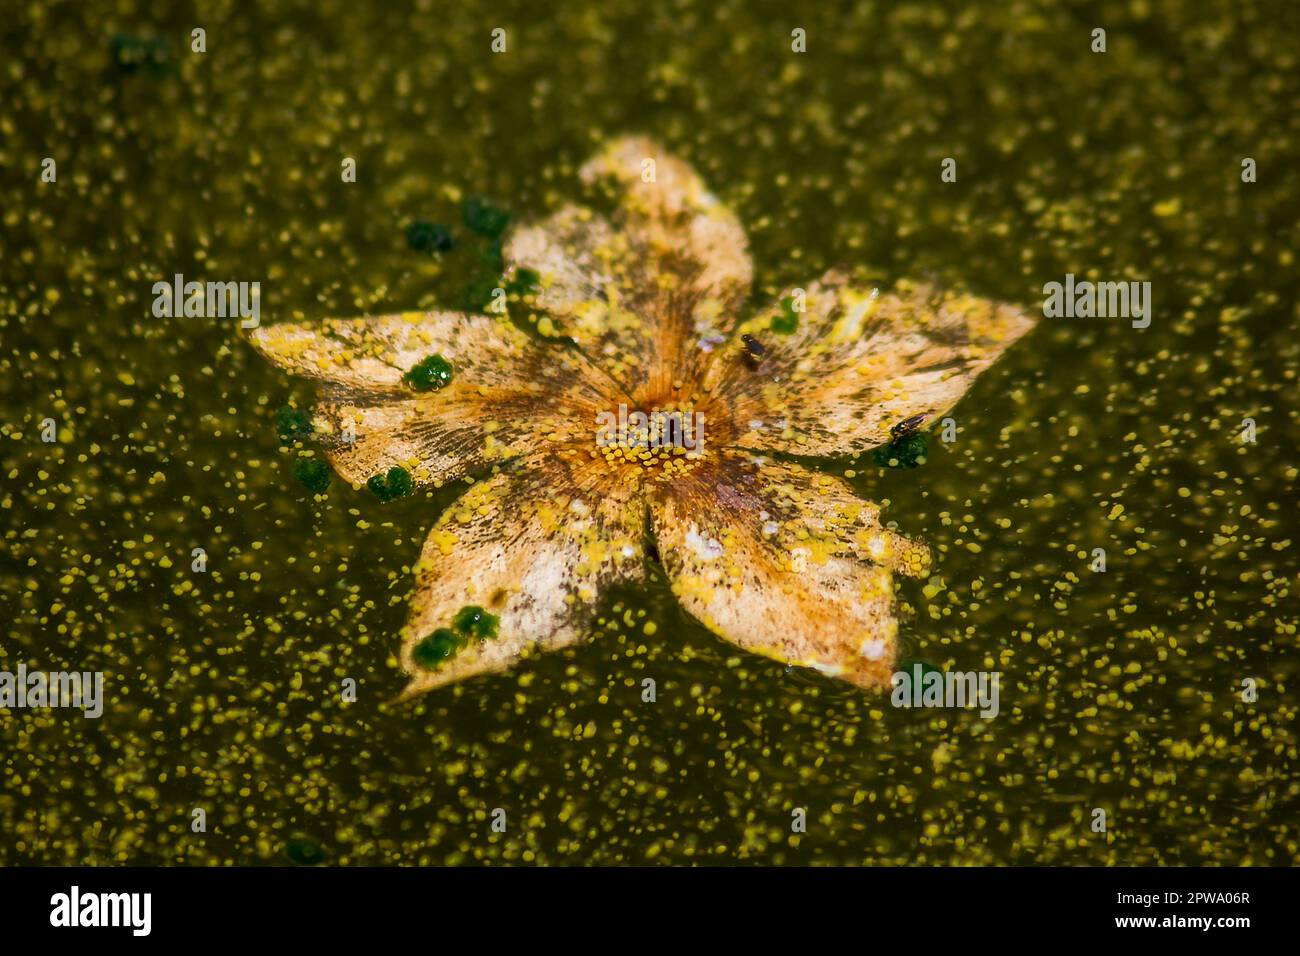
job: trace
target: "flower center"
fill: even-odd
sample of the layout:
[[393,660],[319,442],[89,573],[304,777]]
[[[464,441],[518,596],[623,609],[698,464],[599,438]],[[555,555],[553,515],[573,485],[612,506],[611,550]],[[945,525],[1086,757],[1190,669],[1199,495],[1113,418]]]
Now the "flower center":
[[704,415],[687,404],[653,409],[649,411],[629,410],[626,404],[620,404],[617,411],[601,412],[596,418],[595,447],[590,454],[593,459],[603,459],[612,466],[629,466],[655,481],[669,481],[695,468],[704,453]]

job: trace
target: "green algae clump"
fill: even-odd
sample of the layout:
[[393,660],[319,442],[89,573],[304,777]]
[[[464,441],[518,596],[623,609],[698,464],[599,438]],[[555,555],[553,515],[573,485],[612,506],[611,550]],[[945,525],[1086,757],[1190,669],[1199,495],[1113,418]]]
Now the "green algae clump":
[[319,459],[299,459],[293,466],[293,475],[305,488],[314,493],[322,493],[328,488],[330,481],[330,469],[327,463]]
[[874,461],[882,467],[899,468],[915,468],[925,462],[928,448],[928,436],[922,432],[914,432],[878,448],[873,453]]
[[275,421],[278,436],[283,444],[287,444],[310,435],[313,431],[311,414],[305,410],[296,408],[286,404],[277,411]]
[[399,466],[391,467],[386,475],[376,474],[367,481],[367,488],[383,503],[411,494],[414,489],[414,483],[409,473],[403,468]]
[[436,629],[414,646],[412,653],[414,660],[423,667],[434,668],[448,660],[469,645],[472,638],[481,642],[497,636],[499,619],[475,604],[462,607],[454,616],[451,628],[444,627]]
[[434,668],[448,660],[468,644],[468,639],[449,628],[438,628],[414,646],[412,653],[414,660],[423,667]]
[[462,206],[462,215],[465,226],[476,234],[488,239],[495,239],[501,236],[510,220],[509,214],[489,201],[481,197],[472,197],[465,200]]
[[312,841],[304,838],[297,838],[289,841],[286,846],[285,852],[290,861],[298,865],[309,866],[316,865],[324,862],[326,858],[325,852],[319,845]]
[[536,292],[540,287],[540,275],[534,270],[527,268],[519,268],[511,282],[506,287],[506,293],[522,297]]
[[432,355],[419,362],[403,375],[403,380],[408,386],[417,391],[439,390],[450,384],[453,376],[453,365],[440,355]]
[[782,313],[772,318],[770,327],[773,332],[783,335],[791,335],[797,330],[799,321],[798,313],[794,308],[793,298],[787,297],[781,300]]
[[434,253],[442,253],[450,250],[455,246],[455,241],[449,229],[443,225],[422,220],[415,220],[407,227],[406,236],[407,244],[412,249],[419,252]]
[[487,612],[479,606],[467,605],[457,612],[452,622],[455,629],[460,633],[475,637],[481,641],[497,636],[499,621],[498,617]]

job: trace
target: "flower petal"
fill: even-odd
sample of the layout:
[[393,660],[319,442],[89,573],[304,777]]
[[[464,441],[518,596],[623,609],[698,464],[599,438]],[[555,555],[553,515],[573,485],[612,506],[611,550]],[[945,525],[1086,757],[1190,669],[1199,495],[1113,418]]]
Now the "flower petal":
[[686,610],[723,638],[743,648],[791,664],[814,668],[865,687],[888,687],[897,650],[897,621],[893,607],[892,567],[917,575],[928,569],[928,549],[879,527],[877,506],[857,499],[844,483],[789,463],[777,464],[727,452],[658,491],[651,507],[654,530],[672,588]]
[[574,367],[582,362],[571,353],[536,342],[506,318],[448,312],[410,312],[384,316],[281,324],[260,327],[249,334],[250,343],[268,359],[290,373],[366,393],[409,399],[413,393],[402,377],[417,364],[432,355],[440,355],[452,362],[455,382],[471,382],[476,386],[541,389],[566,382]]
[[[978,376],[1034,325],[1034,318],[1018,308],[969,295],[937,292],[929,286],[900,283],[892,293],[854,287],[841,275],[832,272],[806,290],[806,312],[790,312],[796,290],[789,290],[773,307],[738,326],[737,334],[752,334],[765,350],[760,359],[748,358],[739,346],[729,345],[705,375],[705,391],[731,403],[739,434],[735,442],[742,447],[810,455],[852,454],[890,441],[890,427],[917,414],[929,421],[951,409]],[[772,330],[792,316],[798,324],[789,335]]]
[[[574,349],[540,343],[502,318],[433,312],[268,326],[257,329],[249,337],[254,347],[289,372],[323,382],[314,424],[333,465],[344,478],[356,485],[395,466],[404,467],[418,483],[440,483],[532,451],[539,441],[588,440],[597,413],[617,401],[617,386]],[[449,361],[451,383],[435,391],[418,392],[404,382],[403,376],[420,362],[436,354]]]
[[571,336],[637,399],[665,397],[677,383],[695,380],[715,337],[726,333],[748,295],[753,273],[745,235],[738,219],[709,192],[692,168],[642,137],[628,137],[613,142],[584,165],[580,176],[589,183],[611,179],[618,203],[613,224],[590,211],[569,205],[539,224],[515,231],[504,250],[511,279],[527,268],[539,274],[542,288],[535,302],[560,324],[557,333]]
[[[726,496],[732,510],[776,548],[791,556],[791,562],[816,560],[823,555],[848,555],[914,577],[927,575],[932,564],[929,548],[924,544],[888,530],[881,525],[879,505],[858,497],[849,485],[835,476],[813,471],[795,463],[775,461],[728,451],[721,456],[727,471],[726,480],[729,486]],[[741,508],[742,494],[759,507],[755,517],[752,507]]]
[[[634,484],[614,485],[584,467],[579,456],[535,455],[517,467],[474,485],[445,511],[427,538],[416,572],[416,583],[401,659],[411,679],[403,695],[408,697],[480,673],[505,670],[531,649],[548,650],[570,645],[584,637],[602,591],[613,582],[638,580],[644,576],[645,506]],[[498,618],[496,637],[472,642],[435,667],[421,662],[420,646],[438,628],[451,627],[456,614],[468,605],[480,607]]]

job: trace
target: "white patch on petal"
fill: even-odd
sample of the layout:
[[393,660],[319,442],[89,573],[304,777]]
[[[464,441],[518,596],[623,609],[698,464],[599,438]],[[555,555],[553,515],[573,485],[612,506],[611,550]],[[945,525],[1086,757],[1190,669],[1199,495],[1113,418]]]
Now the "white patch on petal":
[[570,504],[570,509],[576,514],[584,517],[590,514],[590,508],[582,501],[578,499],[573,499]]
[[887,650],[887,643],[882,639],[872,638],[864,641],[860,647],[860,653],[865,658],[873,661],[880,660],[884,657]]
[[558,621],[565,612],[564,596],[571,591],[567,577],[568,563],[550,555],[542,560],[535,561],[519,580],[518,591],[529,605],[535,607],[538,621]]
[[749,428],[754,431],[760,431],[764,429],[765,423],[760,420],[752,420],[747,423]]
[[696,525],[692,525],[685,538],[685,542],[696,555],[703,560],[712,560],[723,555],[725,548],[716,538],[706,538],[700,534]]
[[766,521],[762,527],[762,533],[766,536],[770,537],[776,534],[780,528],[776,521]]

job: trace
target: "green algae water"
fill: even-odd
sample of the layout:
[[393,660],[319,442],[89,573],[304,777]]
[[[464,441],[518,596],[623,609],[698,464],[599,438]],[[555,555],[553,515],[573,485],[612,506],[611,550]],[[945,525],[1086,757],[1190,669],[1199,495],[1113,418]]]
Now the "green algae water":
[[[32,707],[0,710],[0,864],[1182,864],[1277,865],[1297,862],[1297,477],[1300,21],[1288,2],[971,3],[573,2],[556,14],[530,3],[217,3],[166,15],[147,2],[17,3],[0,25],[0,670],[103,672],[103,716]],[[264,363],[245,342],[238,319],[155,315],[152,284],[175,277],[259,282],[262,323],[485,305],[500,280],[502,233],[576,198],[576,167],[602,143],[624,132],[644,133],[691,162],[746,227],[755,261],[755,306],[843,264],[890,282],[908,276],[1039,310],[1050,281],[1150,281],[1150,326],[1115,317],[1044,318],[954,408],[955,441],[928,422],[901,453],[819,462],[935,554],[929,577],[900,585],[906,660],[926,669],[999,672],[1000,713],[894,707],[890,698],[741,652],[680,611],[661,572],[607,600],[589,642],[404,702],[397,655],[414,565],[429,527],[464,485],[414,491],[407,474],[354,490],[296,442],[313,389]],[[453,372],[428,366],[430,389]]]

